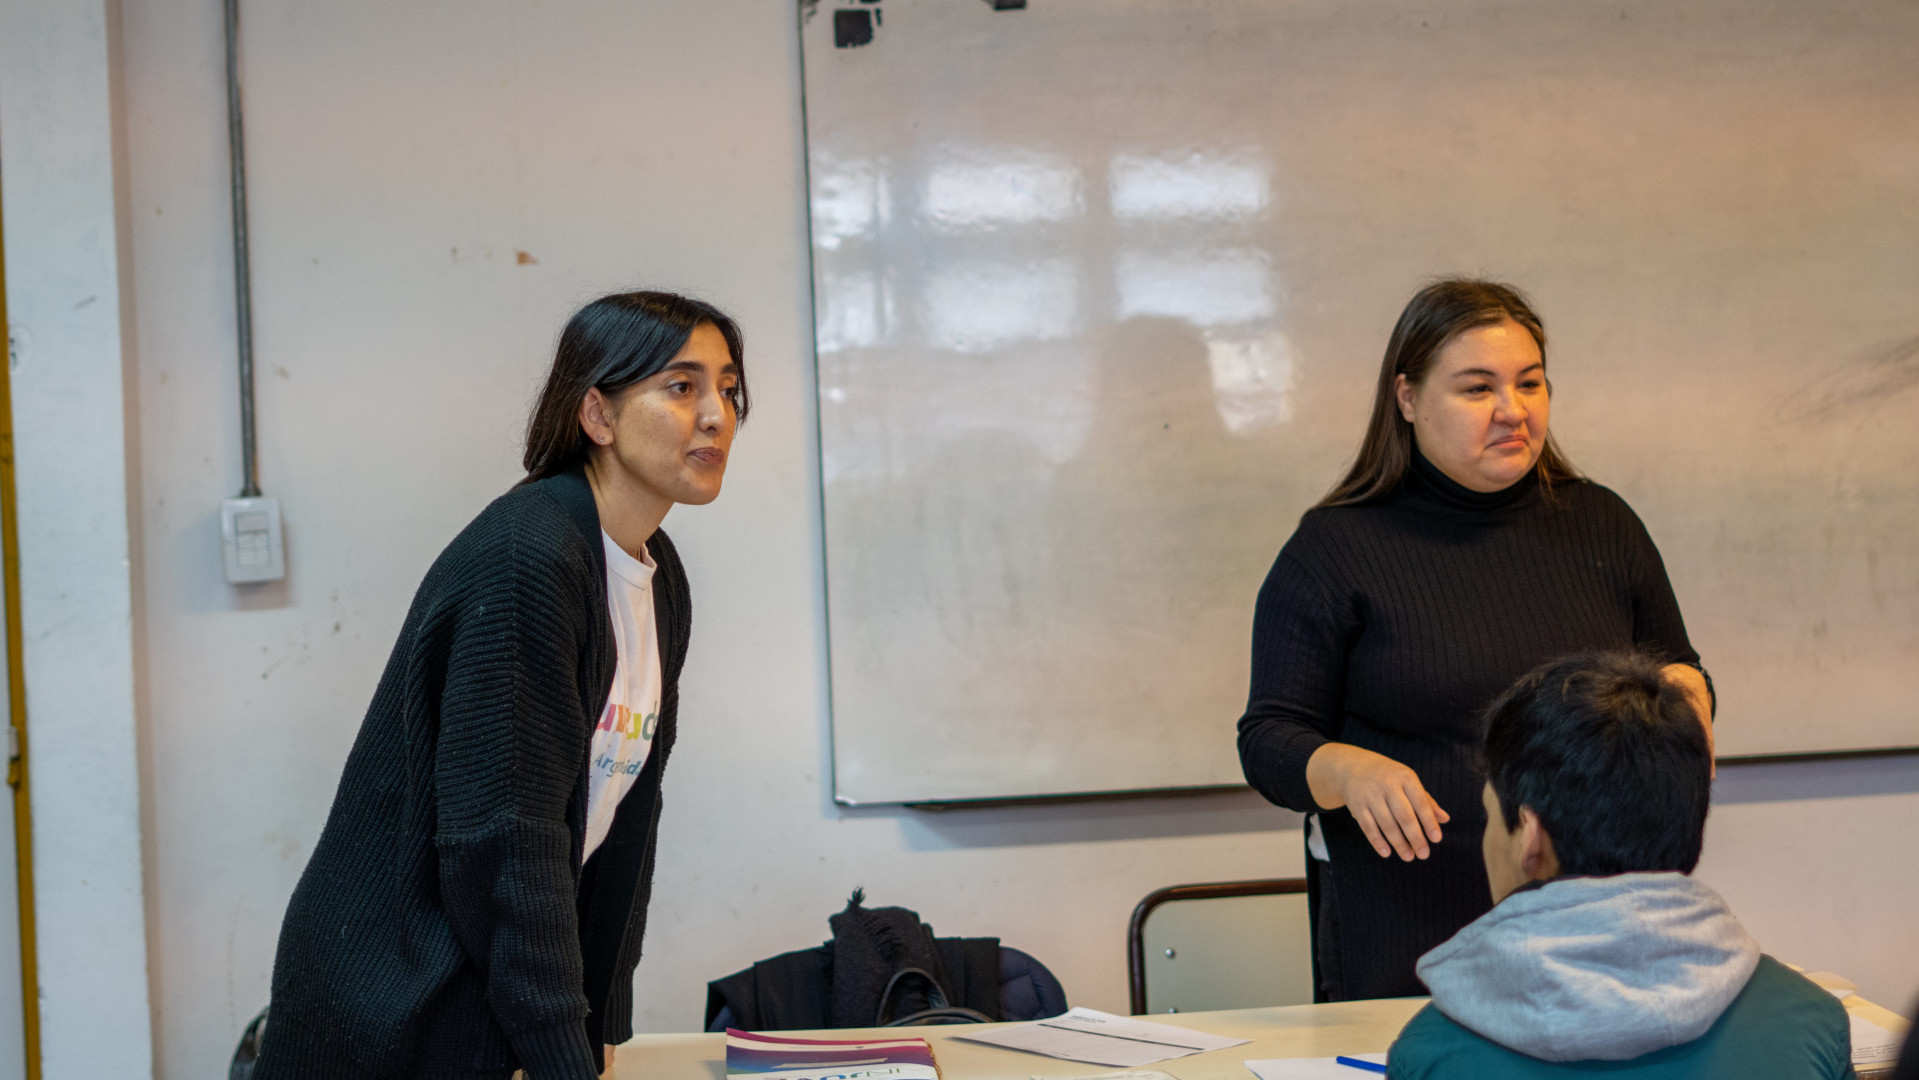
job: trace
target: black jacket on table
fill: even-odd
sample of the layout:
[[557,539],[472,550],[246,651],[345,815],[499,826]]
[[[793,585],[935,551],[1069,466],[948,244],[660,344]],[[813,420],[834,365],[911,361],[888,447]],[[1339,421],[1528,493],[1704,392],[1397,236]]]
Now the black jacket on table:
[[610,691],[616,658],[605,587],[605,555],[595,503],[582,471],[519,486],[491,504],[444,550],[420,586],[347,762],[327,823],[289,905],[275,960],[270,1016],[256,1080],[408,1077],[491,1080],[523,1067],[535,1080],[589,1080],[598,1076],[605,1046],[631,1038],[631,978],[639,957],[653,866],[661,776],[676,733],[677,685],[691,625],[688,589],[681,563],[663,531],[649,540],[663,681],[659,723],[651,750],[600,848],[582,867],[590,739]]
[[1305,778],[1306,762],[1319,747],[1333,740],[1380,753],[1411,767],[1450,819],[1427,861],[1379,857],[1347,809],[1320,813],[1334,879],[1344,997],[1357,998],[1423,995],[1414,962],[1492,907],[1481,852],[1484,817],[1477,754],[1483,735],[1481,712],[1519,676],[1549,659],[1576,652],[1639,647],[1679,663],[1698,663],[1659,554],[1639,519],[1618,495],[1589,480],[1559,483],[1548,499],[1533,474],[1506,490],[1484,495],[1460,486],[1417,455],[1398,489],[1371,504],[1310,510],[1282,549],[1261,590],[1256,605],[1249,704],[1239,723],[1239,749],[1246,780],[1273,803],[1300,811],[1318,811]]

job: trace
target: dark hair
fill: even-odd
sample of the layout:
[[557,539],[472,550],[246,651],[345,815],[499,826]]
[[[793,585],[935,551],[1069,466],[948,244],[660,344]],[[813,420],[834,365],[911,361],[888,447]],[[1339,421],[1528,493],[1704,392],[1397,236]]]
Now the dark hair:
[[1711,759],[1701,721],[1684,688],[1662,676],[1660,661],[1641,652],[1582,654],[1548,663],[1523,676],[1488,709],[1483,761],[1506,829],[1517,827],[1520,807],[1531,807],[1551,840],[1563,874],[1600,875],[1642,871],[1692,871],[1699,860],[1710,797]]
[[597,388],[610,398],[661,370],[678,354],[698,325],[713,324],[725,339],[732,362],[739,368],[739,381],[733,397],[737,420],[745,421],[749,408],[741,334],[735,321],[709,303],[668,292],[638,291],[609,295],[589,303],[571,317],[561,334],[551,370],[529,418],[523,462],[527,474],[522,484],[562,473],[586,461],[590,444],[578,420],[580,407],[589,389]]
[[[1438,352],[1462,333],[1509,319],[1525,328],[1537,343],[1543,365],[1548,347],[1543,324],[1524,295],[1512,286],[1481,280],[1449,279],[1431,283],[1414,295],[1403,310],[1387,344],[1380,371],[1371,417],[1359,450],[1347,474],[1316,504],[1316,508],[1364,503],[1390,492],[1397,486],[1412,462],[1413,430],[1397,408],[1396,377],[1402,375],[1415,387],[1423,383]],[[1579,479],[1580,475],[1557,446],[1549,430],[1535,469],[1549,498],[1554,482]]]

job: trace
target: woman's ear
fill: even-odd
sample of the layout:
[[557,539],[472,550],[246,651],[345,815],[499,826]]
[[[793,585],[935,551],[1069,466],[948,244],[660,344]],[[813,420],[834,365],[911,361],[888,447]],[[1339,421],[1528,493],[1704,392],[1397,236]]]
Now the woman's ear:
[[614,436],[614,411],[610,401],[598,387],[589,388],[581,403],[579,411],[579,424],[590,440],[597,445],[610,445]]
[[1395,375],[1394,388],[1395,399],[1404,420],[1409,424],[1414,422],[1413,402],[1416,391],[1403,373]]

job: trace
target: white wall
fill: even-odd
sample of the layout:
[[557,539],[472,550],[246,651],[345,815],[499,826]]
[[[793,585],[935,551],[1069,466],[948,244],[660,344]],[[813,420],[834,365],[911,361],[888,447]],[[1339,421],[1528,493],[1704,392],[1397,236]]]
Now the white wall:
[[1919,919],[1913,900],[1919,896],[1919,861],[1912,858],[1912,838],[1919,835],[1919,758],[1906,757],[1721,767],[1698,876],[1720,891],[1767,951],[1810,970],[1834,970],[1856,981],[1865,997],[1911,1017],[1919,1003]]
[[34,855],[43,1075],[51,1080],[143,1075],[152,1071],[143,877],[141,792],[136,754],[137,556],[131,537],[137,480],[129,474],[138,418],[123,385],[128,374],[124,164],[115,58],[116,7],[101,0],[8,0],[0,6],[0,151],[5,163],[4,203],[13,424],[19,517],[22,625]]
[[[1296,874],[1297,819],[1246,796],[947,813],[839,809],[831,805],[796,36],[789,2],[712,0],[696,5],[486,0],[247,2],[245,31],[263,483],[285,506],[290,579],[242,593],[221,581],[216,506],[239,486],[218,5],[180,0],[124,0],[124,92],[138,443],[137,510],[148,915],[157,1076],[216,1076],[245,1020],[264,1002],[278,918],[321,825],[339,769],[415,583],[451,534],[515,477],[518,426],[561,320],[597,292],[634,284],[692,287],[741,317],[757,405],[719,503],[669,518],[695,585],[697,613],[637,1017],[642,1030],[688,1029],[699,1023],[706,981],[774,952],[818,943],[851,887],[917,910],[943,934],[997,934],[1053,965],[1078,1003],[1124,1008],[1124,920],[1141,894],[1172,882]],[[1919,991],[1919,930],[1910,914],[1919,868],[1899,853],[1919,827],[1919,760],[1726,770],[1704,871],[1784,959],[1852,974],[1873,998],[1903,1010]],[[1231,716],[1183,720],[1168,738],[1231,739]],[[20,414],[58,406],[45,395],[16,403]]]

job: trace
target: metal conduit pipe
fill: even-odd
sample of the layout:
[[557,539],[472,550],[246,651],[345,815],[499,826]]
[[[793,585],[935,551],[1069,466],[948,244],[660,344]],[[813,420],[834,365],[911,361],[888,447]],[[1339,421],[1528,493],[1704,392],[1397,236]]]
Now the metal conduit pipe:
[[228,583],[249,584],[283,580],[286,574],[279,501],[262,495],[259,483],[256,427],[248,223],[243,126],[240,93],[238,44],[239,0],[224,0],[228,119],[237,349],[239,378],[243,480],[239,496],[223,501],[221,516],[222,556]]
[[225,42],[233,249],[235,282],[237,346],[239,367],[243,479],[240,497],[259,497],[255,426],[249,246],[247,223],[244,144],[238,61],[238,0],[225,0]]

